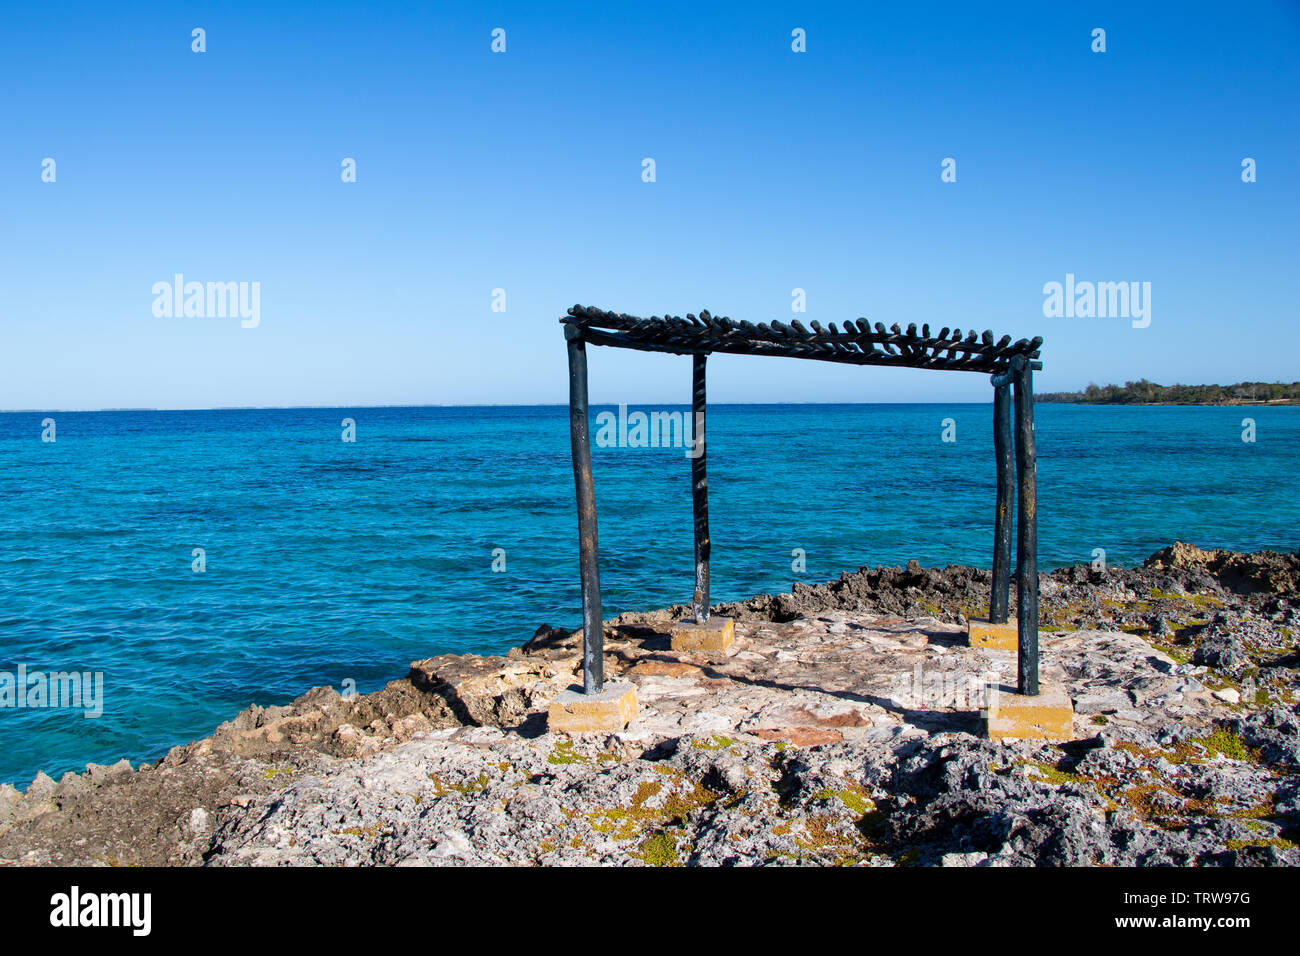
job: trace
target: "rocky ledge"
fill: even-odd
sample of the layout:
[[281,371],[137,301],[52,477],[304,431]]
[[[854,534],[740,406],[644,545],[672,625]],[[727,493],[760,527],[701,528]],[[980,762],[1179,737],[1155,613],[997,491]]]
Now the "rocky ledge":
[[24,792],[0,787],[0,862],[12,864],[657,864],[1228,865],[1300,863],[1300,720],[1297,709],[1300,555],[1208,551],[1177,543],[1132,569],[1065,568],[1040,577],[1044,675],[1065,686],[1075,704],[1074,739],[1066,743],[994,742],[980,736],[979,710],[988,687],[1011,681],[1015,654],[963,646],[964,618],[987,612],[990,572],[965,567],[864,569],[829,583],[715,608],[737,620],[737,639],[725,656],[672,652],[666,634],[685,608],[623,615],[606,624],[606,675],[636,684],[641,713],[625,733],[572,739],[546,732],[545,707],[578,676],[580,635],[546,626],[505,657],[443,656],[413,663],[408,676],[375,693],[347,698],[320,687],[283,707],[251,707],[207,737],[137,769],[124,762],[53,780],[40,774]]

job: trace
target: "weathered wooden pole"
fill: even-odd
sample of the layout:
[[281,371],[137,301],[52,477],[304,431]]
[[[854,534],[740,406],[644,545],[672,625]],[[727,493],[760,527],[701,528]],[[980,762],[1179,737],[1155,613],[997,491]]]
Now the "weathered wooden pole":
[[1017,356],[1013,361],[1013,373],[1015,412],[1015,448],[1018,483],[1017,586],[1018,612],[1018,692],[1023,695],[1037,695],[1039,691],[1038,602],[1036,498],[1036,459],[1033,408],[1032,369],[1025,356]]
[[995,381],[993,412],[993,429],[996,464],[996,504],[994,546],[989,621],[995,624],[1005,624],[1009,617],[1010,567],[1011,553],[1013,497],[1015,489],[1011,425],[1011,387],[1006,383],[999,384]]
[[585,344],[581,329],[571,325],[565,325],[565,335],[568,346],[572,461],[576,492],[579,528],[581,583],[583,614],[583,689],[586,694],[599,694],[603,689],[603,636],[602,613],[599,579],[597,521],[590,448],[587,368]]
[[708,519],[708,493],[705,444],[706,428],[706,354],[694,354],[693,359],[692,421],[691,471],[692,475],[692,494],[694,518],[695,585],[693,607],[696,623],[704,624],[710,617],[710,571],[709,566],[711,546]]

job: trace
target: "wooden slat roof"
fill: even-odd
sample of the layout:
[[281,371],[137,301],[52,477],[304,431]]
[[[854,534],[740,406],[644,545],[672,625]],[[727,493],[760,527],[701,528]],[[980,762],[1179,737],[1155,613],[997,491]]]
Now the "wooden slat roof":
[[897,323],[887,330],[879,321],[873,326],[864,319],[846,321],[841,329],[831,322],[825,329],[815,320],[807,328],[799,321],[758,323],[713,316],[707,310],[681,318],[673,316],[643,318],[576,304],[559,321],[580,330],[584,339],[592,344],[678,354],[708,354],[713,352],[805,358],[849,364],[974,371],[993,374],[1009,372],[1013,358],[1022,354],[1037,370],[1041,337],[1012,341],[1009,335],[995,340],[992,332],[943,328],[933,336],[927,323],[919,332],[913,323],[904,330]]

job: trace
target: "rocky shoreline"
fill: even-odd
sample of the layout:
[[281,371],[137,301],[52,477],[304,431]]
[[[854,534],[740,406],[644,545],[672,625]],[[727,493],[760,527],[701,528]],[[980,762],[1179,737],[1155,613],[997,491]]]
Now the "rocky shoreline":
[[154,765],[96,767],[54,781],[41,773],[24,792],[0,787],[0,863],[14,865],[482,864],[735,865],[802,863],[878,865],[1297,865],[1300,834],[1300,647],[1300,554],[1209,552],[1178,543],[1130,569],[1071,567],[1040,576],[1044,674],[1066,687],[1075,704],[1074,740],[1066,743],[994,742],[979,736],[977,690],[1014,671],[1014,654],[964,646],[964,619],[987,612],[990,572],[966,567],[864,569],[829,583],[717,607],[737,621],[737,642],[725,656],[672,652],[666,633],[685,608],[627,614],[606,623],[606,674],[636,683],[642,713],[623,734],[574,738],[546,733],[545,707],[578,673],[580,635],[547,626],[503,658],[447,655],[413,663],[409,675],[374,693],[348,699],[318,687],[284,707],[251,707],[202,740],[174,749]]

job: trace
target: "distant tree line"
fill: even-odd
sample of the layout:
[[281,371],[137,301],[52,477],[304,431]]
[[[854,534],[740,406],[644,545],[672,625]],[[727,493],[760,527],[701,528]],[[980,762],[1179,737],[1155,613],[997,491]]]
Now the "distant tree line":
[[1219,405],[1277,403],[1300,404],[1300,382],[1286,383],[1245,382],[1229,385],[1186,385],[1178,384],[1165,386],[1142,379],[1128,382],[1121,386],[1113,384],[1102,386],[1090,383],[1084,391],[1035,394],[1036,401],[1088,404],[1196,404]]

